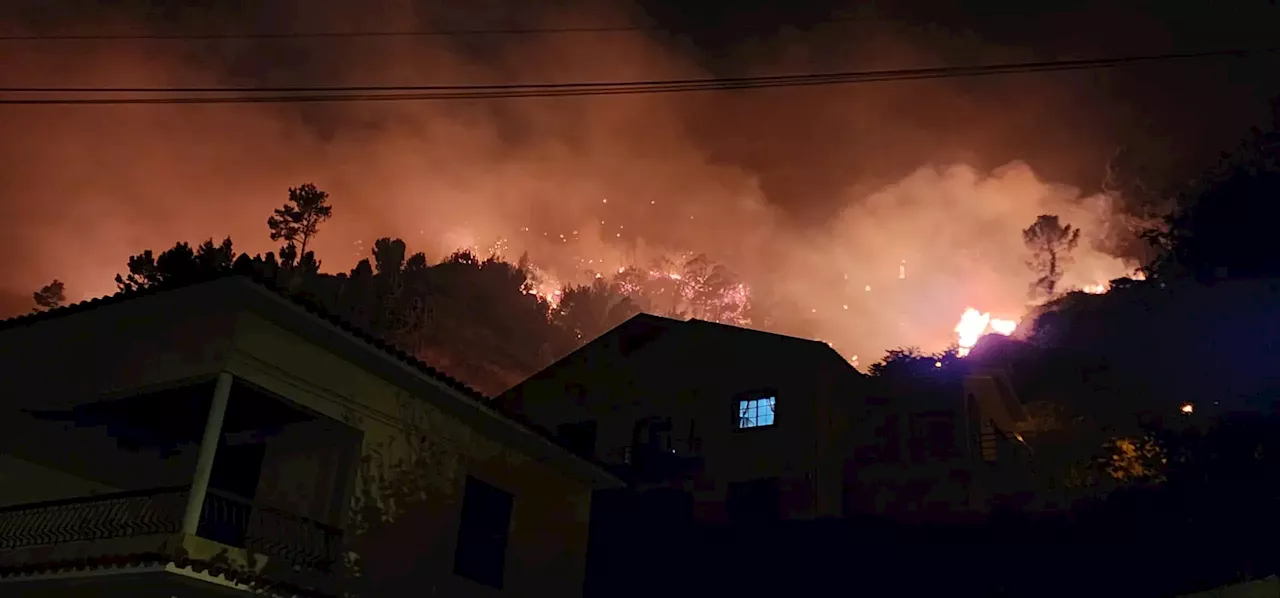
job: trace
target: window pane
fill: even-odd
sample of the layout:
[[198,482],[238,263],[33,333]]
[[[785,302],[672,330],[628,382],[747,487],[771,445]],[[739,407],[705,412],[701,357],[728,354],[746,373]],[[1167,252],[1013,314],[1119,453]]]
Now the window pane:
[[739,420],[738,427],[743,428],[759,427],[773,425],[776,400],[775,396],[764,398],[741,400],[738,403]]

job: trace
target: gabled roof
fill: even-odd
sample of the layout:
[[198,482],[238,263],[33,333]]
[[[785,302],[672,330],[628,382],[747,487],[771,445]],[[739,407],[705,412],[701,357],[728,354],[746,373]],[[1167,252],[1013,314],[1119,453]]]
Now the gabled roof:
[[821,341],[709,321],[696,319],[692,319],[685,323],[690,329],[704,331],[711,334],[738,335],[742,338],[749,338],[786,344],[790,350],[803,352],[816,359],[833,360],[848,367],[852,371],[862,376],[847,360],[828,344]]
[[781,343],[790,352],[810,356],[816,361],[822,360],[843,365],[853,374],[863,376],[830,346],[823,342],[698,319],[683,321],[641,312],[589,342],[503,393],[494,400],[502,404],[528,382],[551,377],[566,366],[591,355],[617,348],[620,356],[624,357],[653,344],[678,339],[682,344],[712,338],[723,339],[727,342],[741,343],[745,339]]
[[610,485],[622,485],[620,481],[599,462],[576,454],[548,432],[517,415],[498,411],[483,394],[372,334],[329,312],[313,301],[287,292],[272,281],[243,272],[233,271],[179,284],[158,285],[139,291],[127,291],[42,312],[20,316],[0,321],[0,331],[34,324],[121,303],[138,298],[158,295],[202,285],[222,284],[237,285],[266,299],[266,304],[276,307],[275,311],[295,319],[301,317],[334,331],[325,338],[342,337],[382,358],[373,362],[391,365],[383,368],[403,378],[405,372],[413,375],[408,378],[425,381],[456,396],[466,406],[465,411],[479,416],[481,420],[503,422],[529,437],[535,438],[533,446],[542,445],[578,461],[581,465],[571,466],[591,479]]

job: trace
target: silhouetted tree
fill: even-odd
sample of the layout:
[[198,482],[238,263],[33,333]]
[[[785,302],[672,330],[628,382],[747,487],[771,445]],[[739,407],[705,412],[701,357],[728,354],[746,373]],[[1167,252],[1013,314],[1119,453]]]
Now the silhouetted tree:
[[697,254],[684,262],[679,283],[679,292],[689,317],[735,325],[745,325],[750,323],[747,314],[749,307],[748,289],[734,273],[722,264],[713,263],[706,254]]
[[[1217,166],[1180,195],[1179,208],[1168,217],[1165,230],[1155,231],[1149,237],[1163,252],[1150,269],[1155,276],[1167,279],[1186,277],[1201,281],[1269,277],[1280,277],[1280,248],[1272,240],[1276,223],[1280,221],[1280,129],[1274,121],[1269,129],[1252,129],[1233,151],[1223,154]],[[1280,120],[1280,103],[1276,103],[1276,117]]]
[[[424,330],[427,345],[424,349],[434,362],[447,363],[444,369],[454,368],[458,376],[489,392],[499,392],[549,363],[555,350],[556,329],[548,302],[528,288],[528,272],[496,257],[480,260],[473,254],[463,251],[450,256],[427,271],[431,292],[426,304],[431,316]],[[464,368],[472,371],[463,375]]]
[[33,312],[39,312],[51,310],[60,307],[65,303],[66,299],[64,291],[64,283],[56,279],[50,283],[42,287],[32,295],[35,306]]
[[908,378],[926,375],[936,370],[945,368],[949,369],[959,361],[957,349],[953,347],[938,353],[925,353],[916,347],[902,347],[887,351],[883,359],[869,367],[868,374],[874,377],[883,378],[901,377]]
[[1080,231],[1068,224],[1061,224],[1057,215],[1040,215],[1032,225],[1023,231],[1024,242],[1032,254],[1027,265],[1037,277],[1031,288],[1032,295],[1052,296],[1064,273],[1064,269],[1070,262],[1070,254],[1076,247],[1079,241]]
[[599,277],[590,285],[574,286],[566,287],[562,292],[556,313],[556,322],[564,331],[569,344],[566,349],[570,350],[579,345],[590,341],[626,320],[640,311],[633,300],[619,292],[616,286],[609,284]]
[[329,194],[320,190],[313,184],[308,183],[296,188],[290,188],[288,202],[274,212],[267,222],[272,241],[284,240],[287,246],[296,246],[296,254],[291,253],[286,257],[282,249],[282,262],[291,263],[294,256],[299,260],[306,260],[308,253],[307,248],[310,240],[316,236],[320,225],[332,216],[332,207],[327,204]]
[[115,281],[121,291],[135,291],[161,284],[182,284],[202,280],[217,273],[229,271],[237,258],[230,237],[215,245],[211,238],[193,250],[186,242],[180,242],[157,256],[150,250],[130,257],[127,266],[129,272],[127,276],[116,275]]

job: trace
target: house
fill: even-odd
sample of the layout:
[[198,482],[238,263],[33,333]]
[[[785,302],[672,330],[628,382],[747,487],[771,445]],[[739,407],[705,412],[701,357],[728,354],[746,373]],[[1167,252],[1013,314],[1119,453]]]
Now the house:
[[1013,506],[1025,499],[1031,483],[1030,450],[1018,431],[1027,417],[1004,370],[963,362],[949,366],[878,381],[869,401],[871,417],[855,425],[855,436],[870,440],[856,441],[845,475],[846,512],[877,515],[920,522],[974,518],[1000,506]]
[[949,383],[885,388],[863,375],[825,343],[698,320],[681,321],[641,313],[496,398],[501,408],[554,432],[567,445],[611,465],[635,489],[662,497],[663,510],[703,522],[726,522],[803,519],[862,514],[964,513],[984,510],[989,503],[982,487],[999,458],[993,452],[1015,436],[1021,406],[998,371],[949,376]]
[[[476,392],[310,306],[245,277],[229,276],[185,286],[119,295],[0,322],[0,596],[241,595],[264,584],[280,595],[337,595],[350,580],[340,575],[347,550],[359,554],[364,583],[413,580],[415,595],[486,596],[581,595],[592,491],[622,486],[616,477],[524,424],[496,412]],[[418,501],[392,492],[407,487]]]
[[695,519],[710,522],[817,518],[841,514],[841,473],[848,435],[844,426],[856,418],[868,385],[864,376],[824,343],[697,320],[683,321],[642,314],[627,321],[498,397],[499,407],[555,432],[566,444],[614,466],[621,476],[639,490],[664,491],[670,498],[669,507]]

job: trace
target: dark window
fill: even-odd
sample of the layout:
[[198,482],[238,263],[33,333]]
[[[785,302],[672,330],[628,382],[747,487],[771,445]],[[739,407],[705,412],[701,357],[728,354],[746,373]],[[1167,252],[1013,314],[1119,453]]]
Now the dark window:
[[596,446],[597,434],[597,422],[592,420],[582,422],[561,424],[557,428],[557,438],[570,450],[582,455],[594,455]]
[[729,484],[726,506],[731,523],[762,523],[777,520],[780,516],[780,494],[778,478],[763,479]]
[[686,439],[686,449],[689,455],[697,455],[701,453],[702,444],[702,440],[697,431],[696,420],[690,420],[690,423],[688,435]]
[[918,460],[929,460],[934,459],[943,460],[960,456],[961,449],[957,442],[956,415],[951,412],[936,411],[917,414],[913,419],[914,426],[912,437],[912,458]]
[[742,429],[772,426],[775,422],[776,397],[768,396],[741,400],[737,401],[738,421],[737,428]]
[[585,385],[578,383],[571,383],[566,386],[566,395],[577,405],[583,405],[586,403],[587,391]]
[[868,439],[865,444],[856,447],[856,461],[861,464],[869,464],[881,462],[899,462],[902,458],[902,441],[901,420],[899,414],[887,414],[879,425],[872,431],[873,437]]
[[505,560],[513,503],[513,495],[468,475],[466,482],[455,556],[454,572],[458,575],[495,588],[503,588]]
[[633,445],[646,448],[647,450],[670,451],[672,447],[671,436],[673,425],[671,418],[651,416],[636,420],[633,429]]

